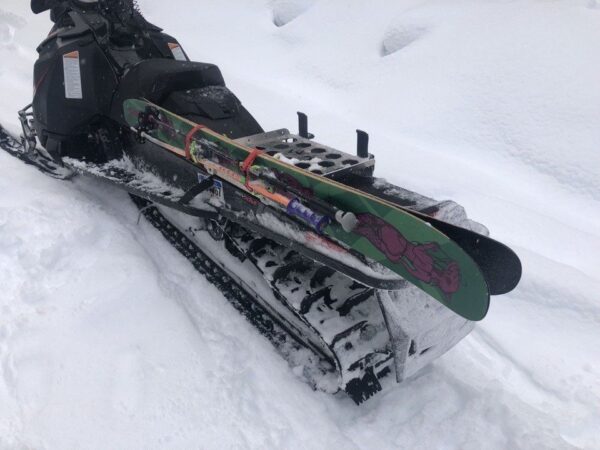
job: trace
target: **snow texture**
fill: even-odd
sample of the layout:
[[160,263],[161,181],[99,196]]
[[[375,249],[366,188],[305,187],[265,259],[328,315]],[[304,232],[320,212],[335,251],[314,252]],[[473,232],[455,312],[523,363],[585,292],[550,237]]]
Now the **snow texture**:
[[[297,109],[310,113],[310,129],[326,144],[353,151],[355,127],[369,130],[379,176],[434,198],[452,198],[520,254],[524,266],[523,281],[513,293],[493,299],[489,314],[470,336],[430,366],[357,408],[346,396],[313,392],[204,279],[144,221],[137,225],[137,212],[125,194],[88,179],[63,182],[47,178],[3,153],[0,162],[0,448],[319,448],[528,448],[600,448],[600,126],[600,4],[594,0],[513,0],[298,1],[234,0],[229,1],[145,0],[139,1],[148,18],[176,36],[193,59],[219,64],[232,89],[266,129],[293,127]],[[16,132],[16,111],[30,100],[35,49],[50,27],[47,14],[32,17],[24,0],[2,0],[0,7],[0,122]]]

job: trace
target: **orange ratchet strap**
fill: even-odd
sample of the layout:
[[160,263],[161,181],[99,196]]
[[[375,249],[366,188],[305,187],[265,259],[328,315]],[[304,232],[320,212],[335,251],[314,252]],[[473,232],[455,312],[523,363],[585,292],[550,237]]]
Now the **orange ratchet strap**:
[[245,186],[251,193],[253,190],[249,183],[249,170],[255,160],[262,152],[261,150],[254,148],[252,151],[243,162],[241,166],[241,170],[245,177]]

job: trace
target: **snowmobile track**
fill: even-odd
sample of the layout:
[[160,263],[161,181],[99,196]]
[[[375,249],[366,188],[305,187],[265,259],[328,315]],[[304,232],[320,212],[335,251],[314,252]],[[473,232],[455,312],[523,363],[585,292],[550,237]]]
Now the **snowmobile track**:
[[[362,333],[374,325],[367,320],[360,320],[350,328],[334,334],[330,347],[344,347],[351,351],[355,359],[358,353],[360,357],[349,362],[333,360],[313,345],[307,345],[303,338],[280,321],[259,304],[251,289],[245,289],[242,283],[231,276],[190,239],[167,219],[151,201],[129,194],[140,212],[208,281],[220,290],[228,301],[264,336],[268,339],[285,359],[290,361],[290,353],[307,349],[313,354],[310,371],[312,376],[304,374],[315,390],[319,381],[312,379],[317,371],[323,376],[337,372],[347,384],[342,387],[355,403],[360,404],[382,389],[379,379],[389,374],[392,355],[386,350],[375,352],[370,349],[365,353],[360,344]],[[325,303],[332,312],[334,303],[339,303],[338,313],[342,323],[353,323],[352,319],[348,316],[351,309],[358,306],[374,294],[374,290],[353,282],[354,295],[340,299],[332,299],[330,289],[319,286],[319,281],[332,275],[332,270],[323,266],[317,268],[314,276],[307,278],[296,275],[306,274],[302,263],[307,263],[303,258],[291,260],[286,264],[269,265],[270,257],[275,259],[281,250],[284,259],[296,252],[290,251],[266,238],[247,239],[246,243],[250,249],[249,260],[266,275],[271,272],[273,292],[282,303],[287,303],[285,294],[299,290],[303,280],[312,285],[317,295],[306,294],[299,307],[306,313],[322,308]],[[322,316],[320,322],[337,320],[333,317]],[[310,321],[306,319],[308,327],[312,327]]]
[[[152,202],[137,196],[130,194],[132,200],[146,220],[162,234],[172,246],[190,262],[196,270],[218,289],[237,311],[241,313],[246,319],[282,353],[289,353],[289,349],[295,350],[306,349],[310,351],[320,359],[325,359],[319,354],[295,337],[293,333],[282,324],[277,321],[259,304],[255,300],[253,295],[246,290],[223,269],[209,258],[200,248],[173,225],[158,209]],[[333,368],[331,361],[324,360],[325,363]]]

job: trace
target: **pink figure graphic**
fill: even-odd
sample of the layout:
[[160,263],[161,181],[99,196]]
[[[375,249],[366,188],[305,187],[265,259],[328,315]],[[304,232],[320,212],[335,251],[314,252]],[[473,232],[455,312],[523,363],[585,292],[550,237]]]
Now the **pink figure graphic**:
[[370,214],[365,213],[357,215],[359,222],[354,232],[366,238],[392,262],[401,264],[416,278],[428,284],[438,287],[449,299],[460,287],[460,266],[454,261],[450,261],[442,270],[436,267],[434,258],[429,252],[439,250],[439,245],[433,242],[421,244],[415,244],[409,241],[396,229],[380,218]]

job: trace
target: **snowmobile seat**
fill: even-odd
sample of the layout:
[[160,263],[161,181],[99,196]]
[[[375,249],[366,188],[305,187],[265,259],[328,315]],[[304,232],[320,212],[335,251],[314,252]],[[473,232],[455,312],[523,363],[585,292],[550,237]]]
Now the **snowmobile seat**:
[[31,4],[30,4],[32,11],[34,14],[38,14],[42,12],[44,12],[56,6],[58,2],[56,1],[58,0],[31,0]]
[[112,117],[122,117],[123,100],[134,98],[143,98],[160,105],[168,95],[173,92],[194,89],[211,86],[226,86],[219,68],[213,64],[165,59],[149,59],[141,62],[132,67],[123,77],[116,93],[113,98],[112,109]]

